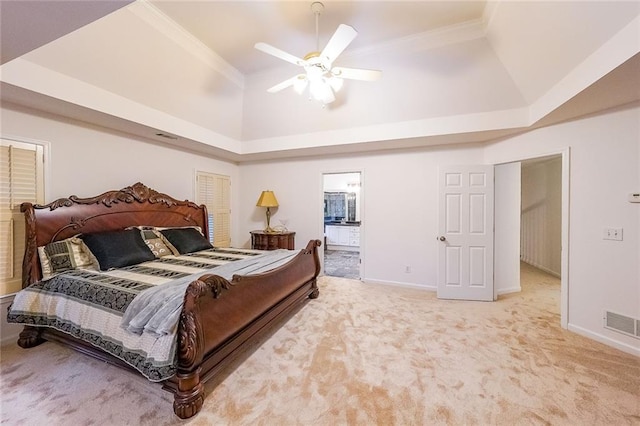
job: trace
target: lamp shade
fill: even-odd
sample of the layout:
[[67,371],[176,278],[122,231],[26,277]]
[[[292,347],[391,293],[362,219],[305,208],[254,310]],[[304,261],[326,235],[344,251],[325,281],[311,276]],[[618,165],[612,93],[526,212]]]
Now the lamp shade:
[[272,191],[266,190],[268,191],[262,191],[262,192],[256,204],[256,206],[263,207],[278,207],[278,202],[273,191]]

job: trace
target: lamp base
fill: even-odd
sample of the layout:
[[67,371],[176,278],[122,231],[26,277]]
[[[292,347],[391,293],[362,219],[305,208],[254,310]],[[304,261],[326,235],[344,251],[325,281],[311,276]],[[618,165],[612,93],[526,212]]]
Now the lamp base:
[[270,222],[271,213],[269,208],[268,206],[266,212],[267,226],[264,230],[265,233],[276,233],[277,231],[272,228],[271,229]]

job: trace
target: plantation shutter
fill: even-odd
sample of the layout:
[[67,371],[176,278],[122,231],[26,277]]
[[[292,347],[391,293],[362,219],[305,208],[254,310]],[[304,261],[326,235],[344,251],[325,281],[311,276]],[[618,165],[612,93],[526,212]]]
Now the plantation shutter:
[[226,176],[202,172],[197,172],[197,202],[206,206],[208,211],[209,231],[209,239],[215,247],[229,247],[231,243],[230,230],[230,219],[231,215],[230,206],[230,177]]
[[24,202],[43,203],[44,182],[43,175],[43,147],[39,145],[16,142],[2,139],[0,146],[0,296],[16,292],[21,289],[22,262],[25,248],[25,225],[23,215],[20,211],[20,204]]

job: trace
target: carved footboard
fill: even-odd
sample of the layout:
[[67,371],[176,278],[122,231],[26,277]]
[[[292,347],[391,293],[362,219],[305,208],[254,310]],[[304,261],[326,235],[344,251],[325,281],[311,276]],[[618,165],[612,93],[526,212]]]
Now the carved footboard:
[[[191,417],[198,413],[204,401],[204,383],[214,377],[243,353],[248,350],[267,334],[284,318],[309,298],[317,298],[319,293],[316,282],[320,267],[317,249],[320,245],[320,240],[314,240],[289,263],[268,273],[250,276],[234,276],[231,282],[215,275],[206,275],[191,283],[186,291],[184,307],[180,319],[178,341],[178,371],[172,380],[165,383],[165,388],[174,392],[174,413],[182,419]],[[236,309],[239,304],[243,306],[242,310]]]

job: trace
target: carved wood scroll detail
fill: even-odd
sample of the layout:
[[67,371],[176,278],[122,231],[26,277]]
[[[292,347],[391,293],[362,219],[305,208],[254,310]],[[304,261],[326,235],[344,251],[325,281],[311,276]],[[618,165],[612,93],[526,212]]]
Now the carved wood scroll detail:
[[212,274],[207,274],[200,277],[198,280],[204,282],[212,293],[212,294],[215,299],[219,298],[222,294],[223,290],[228,290],[232,284],[227,280],[220,276]]
[[189,284],[185,293],[184,304],[180,319],[180,325],[178,329],[178,371],[176,375],[178,387],[175,394],[173,407],[176,415],[183,419],[191,417],[197,413],[202,406],[204,398],[204,387],[200,380],[200,367],[204,354],[204,340],[203,329],[200,319],[199,299],[210,294],[216,299],[220,297],[224,290],[228,290],[231,285],[229,281],[219,276],[207,273]]
[[[316,239],[309,242],[305,248],[302,252],[305,254],[312,255],[315,257],[315,263],[316,267],[315,272],[315,276],[319,275],[321,267],[320,266],[319,256],[316,248],[319,248],[322,244],[321,240]],[[315,297],[311,298],[317,298],[319,294],[316,287]]]
[[152,204],[162,203],[169,207],[177,205],[187,205],[195,208],[199,208],[195,203],[187,201],[179,201],[166,194],[158,192],[148,187],[140,182],[130,186],[117,191],[109,191],[95,197],[83,198],[73,195],[68,198],[61,198],[47,205],[36,205],[35,208],[44,208],[48,207],[51,211],[61,207],[69,207],[74,204],[102,204],[107,207],[111,207],[111,205],[119,203],[131,203],[135,202],[142,203],[148,202]]
[[21,212],[23,212],[25,216],[25,240],[26,242],[25,253],[23,257],[22,272],[23,270],[22,279],[22,283],[23,289],[36,280],[34,276],[35,271],[31,266],[39,267],[39,264],[37,256],[37,248],[36,244],[29,244],[29,242],[36,242],[36,226],[33,209],[25,209],[24,203],[21,207]]
[[228,290],[231,285],[229,281],[219,276],[211,274],[206,274],[189,284],[185,293],[184,306],[180,319],[180,326],[178,330],[179,354],[179,369],[184,370],[189,370],[200,363],[202,359],[204,347],[202,327],[200,320],[198,299],[209,293],[216,299],[222,295],[223,290]]
[[206,292],[207,288],[206,284],[202,281],[196,280],[189,284],[185,293],[183,309],[180,316],[180,325],[178,329],[178,357],[179,363],[178,368],[181,370],[190,370],[201,361],[202,356],[204,349],[204,340],[202,328],[199,318],[199,308],[198,299]]

